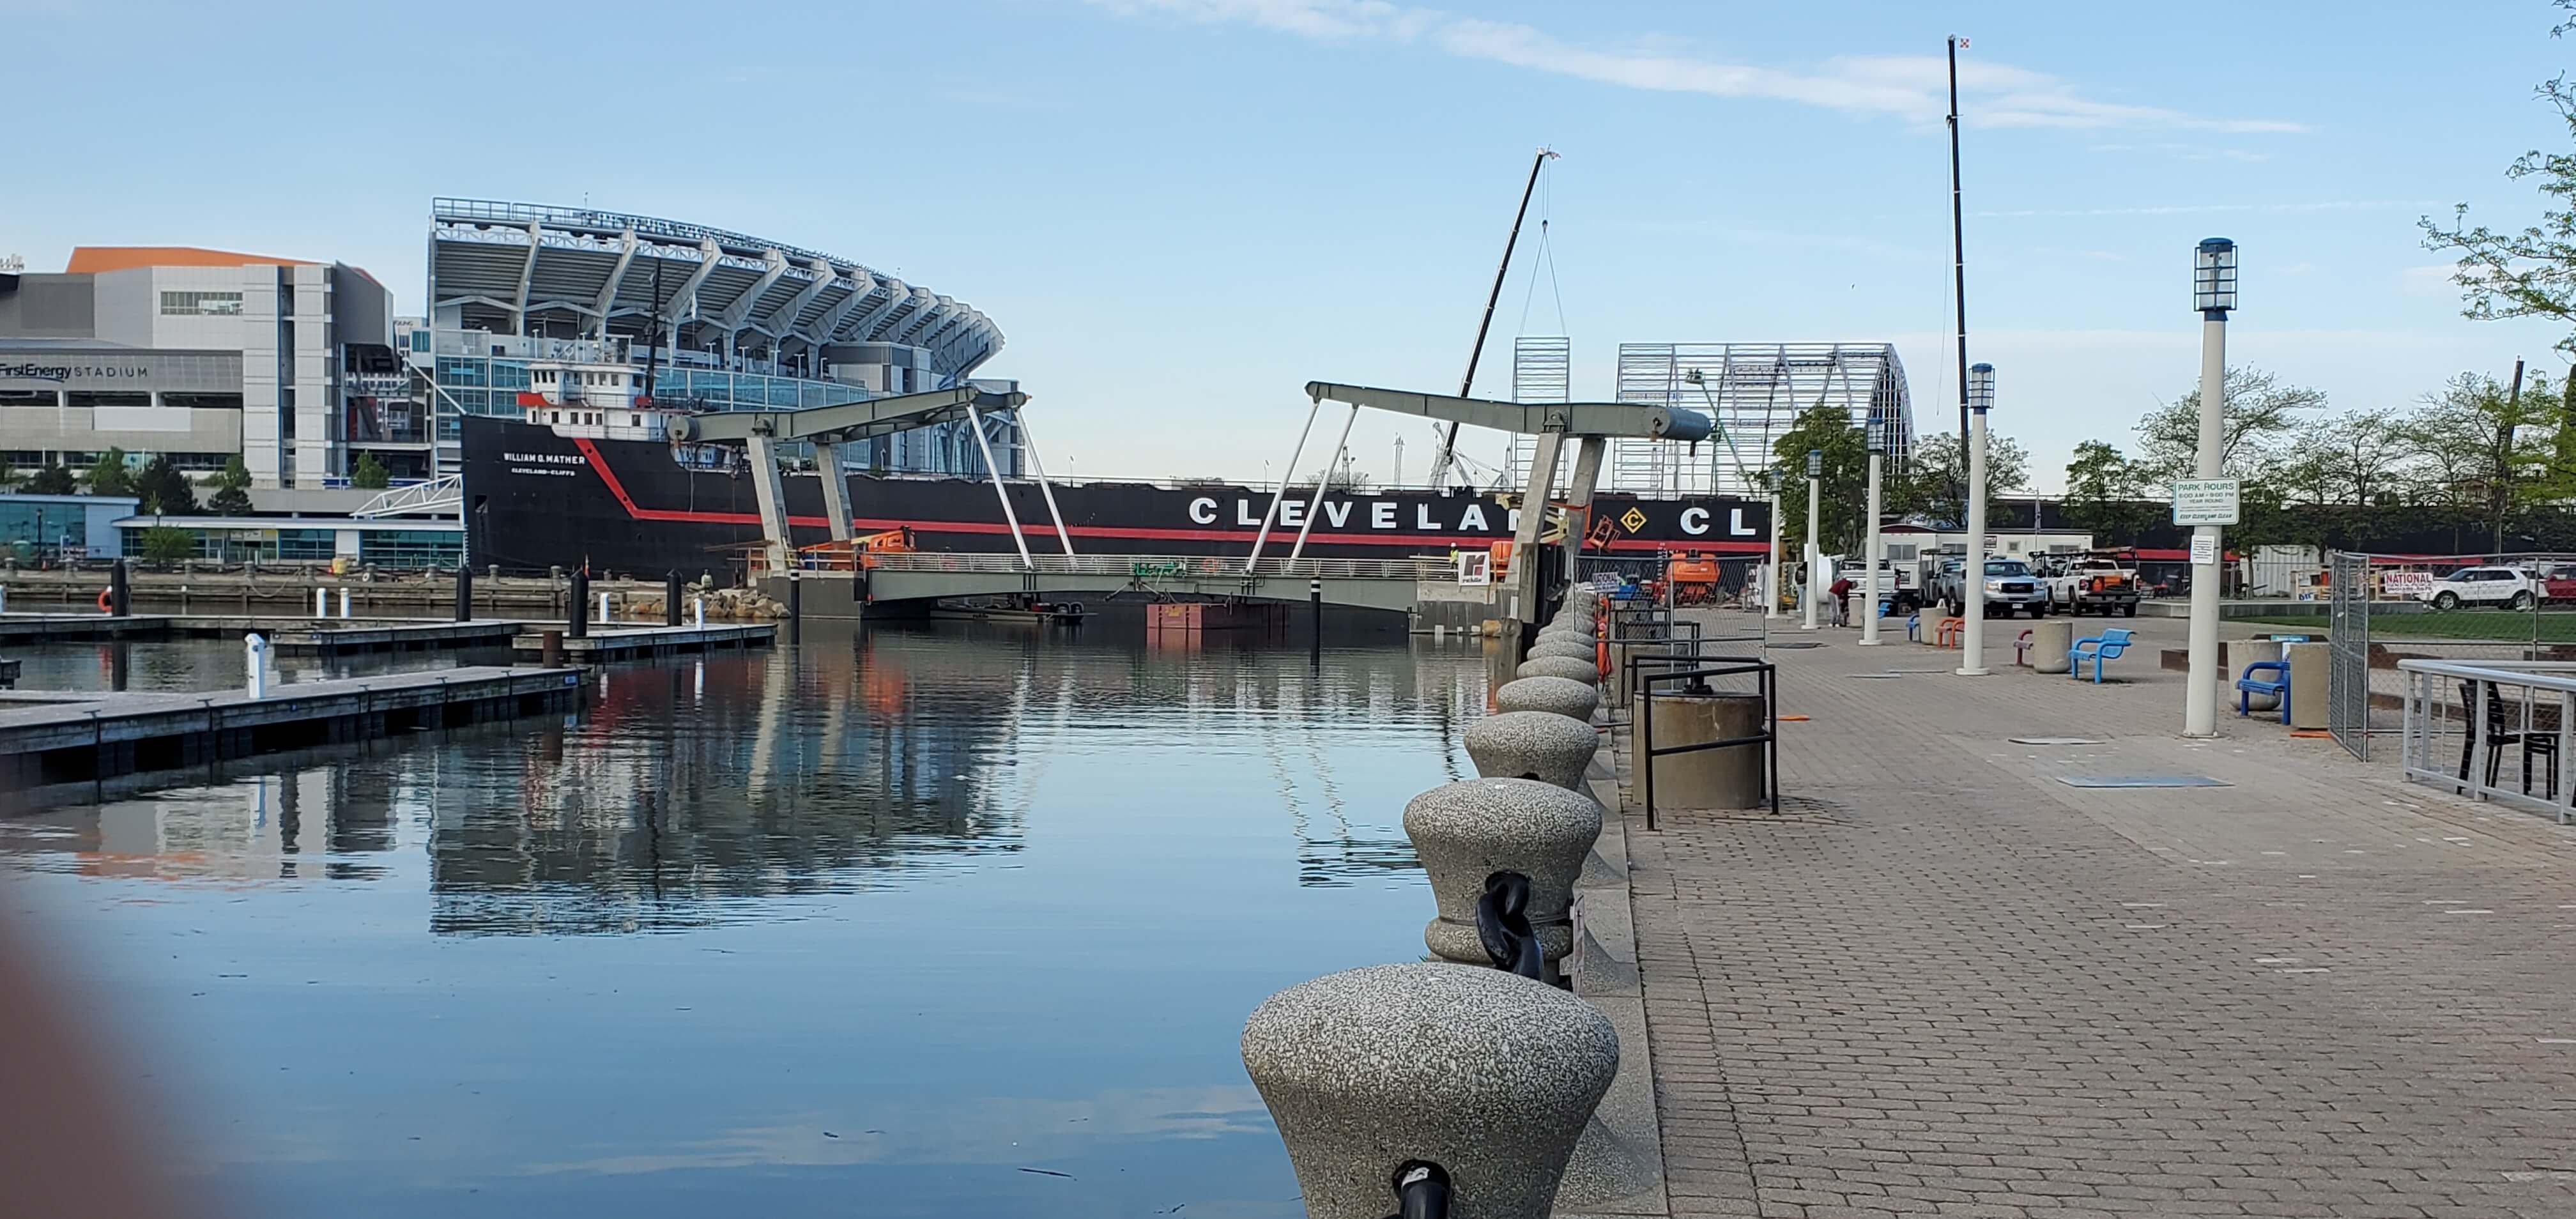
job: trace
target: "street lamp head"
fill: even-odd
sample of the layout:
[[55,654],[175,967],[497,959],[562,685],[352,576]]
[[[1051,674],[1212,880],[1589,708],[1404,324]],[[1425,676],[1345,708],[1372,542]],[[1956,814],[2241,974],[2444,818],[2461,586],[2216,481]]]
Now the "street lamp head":
[[1992,408],[1995,396],[1995,370],[1991,364],[1981,362],[1970,367],[1967,385],[1970,410],[1978,414],[1984,414]]
[[2220,319],[2237,307],[2238,253],[2236,244],[2230,239],[2213,237],[2201,241],[2196,247],[2194,267],[2194,308],[2207,317]]
[[1820,450],[1811,448],[1806,454],[1806,464],[1807,476],[1812,479],[1821,477],[1822,461]]

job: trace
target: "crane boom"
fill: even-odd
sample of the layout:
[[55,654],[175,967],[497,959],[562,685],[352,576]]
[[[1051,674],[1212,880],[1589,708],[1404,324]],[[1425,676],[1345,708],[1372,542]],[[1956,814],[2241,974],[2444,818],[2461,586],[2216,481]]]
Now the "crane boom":
[[[1537,151],[1507,238],[1506,246],[1479,323],[1458,397],[1471,397],[1474,378],[1489,331],[1491,321],[1506,280],[1510,263],[1539,174],[1545,163],[1559,155],[1543,147]],[[1449,425],[1431,468],[1428,483],[1436,488],[1441,484],[1452,464],[1459,423],[1453,421]]]

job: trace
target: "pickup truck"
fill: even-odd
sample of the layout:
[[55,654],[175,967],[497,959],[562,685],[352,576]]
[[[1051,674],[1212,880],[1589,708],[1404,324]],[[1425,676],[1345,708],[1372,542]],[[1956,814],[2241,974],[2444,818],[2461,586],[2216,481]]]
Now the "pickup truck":
[[2138,573],[2112,557],[2077,557],[2046,580],[2046,595],[2051,608],[2078,616],[2089,612],[2107,615],[2116,612],[2133,618],[2137,612],[2141,589]]
[[[1984,562],[1982,597],[1987,617],[2009,617],[2017,608],[2034,618],[2043,616],[2050,610],[2047,595],[2037,577],[2019,560],[1990,558]],[[1948,559],[1941,563],[1930,592],[1932,599],[1955,612],[1966,604],[1960,585],[1964,560]]]

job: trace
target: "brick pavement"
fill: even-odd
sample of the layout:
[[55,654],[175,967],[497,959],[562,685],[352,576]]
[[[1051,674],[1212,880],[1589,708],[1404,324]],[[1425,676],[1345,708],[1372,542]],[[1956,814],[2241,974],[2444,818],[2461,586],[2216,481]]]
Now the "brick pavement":
[[[1979,680],[1926,672],[1866,681],[1848,673],[1954,665],[1956,656],[1901,642],[1863,650],[1846,631],[1815,651],[1779,651],[1785,712],[1813,718],[1783,725],[1784,815],[1683,813],[1652,834],[1631,809],[1632,895],[1674,1215],[1702,1216],[2576,1216],[2576,834],[2532,815],[2442,797],[2271,724],[2224,719],[2219,743],[2179,741],[2181,675],[2156,670],[2151,648],[2112,668],[2133,681],[2104,687],[2009,670]],[[2204,773],[2236,786],[2185,790],[2075,790],[2057,774]],[[2012,746],[2011,735],[2093,735],[2102,746]],[[2182,628],[2138,619],[2152,643]]]

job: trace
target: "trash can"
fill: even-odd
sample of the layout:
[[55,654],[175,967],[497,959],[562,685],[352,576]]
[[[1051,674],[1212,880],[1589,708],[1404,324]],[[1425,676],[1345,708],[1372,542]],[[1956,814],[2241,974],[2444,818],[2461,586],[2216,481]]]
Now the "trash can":
[[2075,624],[2072,618],[2050,617],[2035,621],[2032,626],[2028,659],[2034,672],[2044,674],[2064,674],[2070,672],[2070,662],[2067,654],[2073,644]]
[[[1757,743],[1635,760],[1642,791],[1643,768],[1652,764],[1655,805],[1662,809],[1743,809],[1765,804],[1767,747]],[[1752,736],[1762,731],[1763,701],[1758,695],[1728,694],[1693,696],[1657,694],[1649,711],[1641,708],[1641,715],[1651,720],[1650,748],[1661,748]]]

